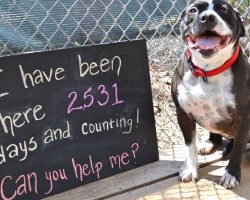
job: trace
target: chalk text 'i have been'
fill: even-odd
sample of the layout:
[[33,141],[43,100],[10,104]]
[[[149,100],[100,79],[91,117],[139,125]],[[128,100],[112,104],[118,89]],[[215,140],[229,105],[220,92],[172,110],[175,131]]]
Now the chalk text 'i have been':
[[[49,83],[54,81],[58,81],[62,80],[66,78],[65,69],[62,67],[52,67],[46,70],[36,69],[31,72],[27,72],[25,71],[25,67],[19,64],[19,68],[24,88],[34,87],[41,84],[45,83]],[[101,62],[94,62],[96,61],[89,62],[83,61],[81,56],[77,55],[79,66],[79,76],[83,78],[88,75],[93,76],[95,76],[102,73],[110,72],[114,72],[116,76],[118,76],[119,77],[122,64],[122,60],[119,56],[115,56],[110,59],[104,58],[99,61]]]

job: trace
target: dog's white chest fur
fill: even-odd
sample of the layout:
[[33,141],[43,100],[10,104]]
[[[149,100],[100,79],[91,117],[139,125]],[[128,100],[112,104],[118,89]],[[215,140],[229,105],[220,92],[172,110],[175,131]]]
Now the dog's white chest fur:
[[[216,128],[218,123],[232,120],[229,113],[231,110],[235,108],[235,98],[232,93],[233,75],[230,69],[222,73],[212,77],[208,77],[208,83],[204,82],[201,77],[196,78],[192,75],[190,71],[185,73],[181,83],[178,86],[178,100],[181,107],[187,113],[192,115],[198,124],[205,128],[211,132],[224,134]],[[225,137],[228,134],[224,133]]]

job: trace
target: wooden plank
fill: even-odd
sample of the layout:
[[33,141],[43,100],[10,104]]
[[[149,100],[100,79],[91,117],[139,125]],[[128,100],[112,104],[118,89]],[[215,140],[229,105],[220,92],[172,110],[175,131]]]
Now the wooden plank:
[[116,195],[148,185],[171,177],[176,176],[181,163],[176,161],[165,161],[161,160],[130,171],[126,172],[104,179],[74,189],[55,195],[51,197],[45,198],[45,200],[67,200],[65,199],[83,200],[104,199]]
[[224,174],[225,167],[229,160],[219,161],[214,163],[206,167],[199,169],[199,181],[195,183],[192,182],[188,183],[179,182],[178,177],[173,177],[138,189],[108,198],[105,200],[160,200],[165,199],[169,200],[190,199],[214,200],[225,199],[237,199],[243,200],[250,199],[250,195],[249,191],[250,185],[250,152],[246,152],[244,156],[242,168],[242,179],[240,184],[237,188],[232,190],[228,190],[223,187],[219,185],[219,181],[220,177]]
[[[184,144],[181,144],[177,145],[173,145],[172,148],[162,150],[161,148],[160,153],[160,159],[163,160],[171,160],[180,161],[184,161],[186,156],[186,149]],[[229,143],[229,141],[225,139],[224,141],[223,139],[223,144],[221,145],[212,152],[211,154],[207,155],[200,155],[198,156],[198,160],[200,167],[203,167],[212,163],[218,161],[222,158],[222,152],[227,144]],[[247,149],[250,148],[250,143],[248,147],[247,145]]]

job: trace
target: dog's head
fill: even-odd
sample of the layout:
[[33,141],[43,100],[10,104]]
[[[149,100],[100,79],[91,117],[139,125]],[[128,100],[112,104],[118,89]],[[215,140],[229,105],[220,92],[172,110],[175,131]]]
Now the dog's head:
[[234,8],[225,1],[221,0],[198,0],[193,3],[185,10],[183,12],[181,18],[181,28],[182,36],[185,41],[188,45],[191,50],[196,53],[205,58],[210,58],[215,54],[228,47],[234,48],[237,43],[238,45],[239,38],[245,35],[245,30],[243,24],[243,20],[239,13],[233,9]]

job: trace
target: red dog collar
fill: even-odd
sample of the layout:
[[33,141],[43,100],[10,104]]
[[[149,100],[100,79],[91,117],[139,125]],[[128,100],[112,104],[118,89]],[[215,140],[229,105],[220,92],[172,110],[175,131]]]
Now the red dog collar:
[[193,75],[193,76],[197,77],[201,76],[206,83],[207,81],[207,77],[215,76],[216,75],[221,73],[231,67],[234,63],[238,57],[240,49],[240,46],[238,45],[232,57],[228,60],[221,66],[213,70],[207,71],[205,71],[199,67],[194,65],[192,62],[192,60],[191,53],[189,49],[185,52],[185,54],[188,60],[189,67]]

